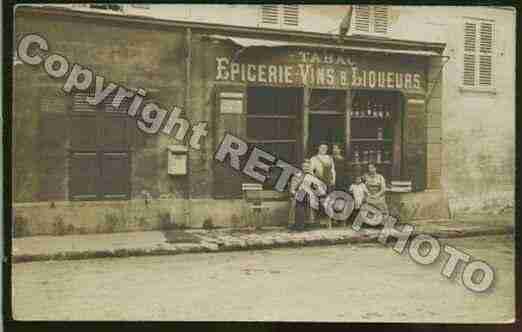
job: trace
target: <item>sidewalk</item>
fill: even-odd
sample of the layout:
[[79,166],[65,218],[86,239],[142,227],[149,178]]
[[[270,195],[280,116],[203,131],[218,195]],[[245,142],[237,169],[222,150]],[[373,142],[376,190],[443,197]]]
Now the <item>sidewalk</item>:
[[[13,251],[12,262],[16,263],[33,261],[87,259],[107,257],[120,257],[181,254],[186,253],[265,249],[281,247],[294,247],[376,242],[382,227],[366,228],[356,231],[349,226],[329,229],[324,228],[292,233],[285,228],[269,228],[253,232],[242,230],[223,229],[205,230],[179,230],[80,235],[56,236],[38,236],[13,239],[12,245]],[[446,221],[421,221],[408,223],[415,226],[414,234],[428,234],[438,238],[444,238],[512,234],[514,227],[514,214],[502,215],[473,215],[459,216],[456,220]]]

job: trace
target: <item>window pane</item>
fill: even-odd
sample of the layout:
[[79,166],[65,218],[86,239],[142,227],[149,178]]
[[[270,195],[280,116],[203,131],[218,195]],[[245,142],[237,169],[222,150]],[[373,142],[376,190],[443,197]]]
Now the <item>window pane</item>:
[[278,120],[279,124],[278,128],[279,130],[277,137],[279,139],[296,139],[297,135],[296,124],[297,123],[295,119],[288,119],[282,118]]
[[310,98],[310,102],[309,106],[311,111],[333,111],[343,113],[345,106],[345,93],[334,90],[320,89],[313,89]]
[[91,152],[87,153],[73,153],[70,162],[71,163],[70,168],[71,173],[70,176],[70,194],[73,199],[95,199],[97,196],[97,182],[100,176],[100,172],[98,158],[96,152]]
[[270,119],[262,118],[247,118],[247,133],[248,139],[256,140],[260,140],[277,139],[277,128],[278,126],[277,119],[269,118]]

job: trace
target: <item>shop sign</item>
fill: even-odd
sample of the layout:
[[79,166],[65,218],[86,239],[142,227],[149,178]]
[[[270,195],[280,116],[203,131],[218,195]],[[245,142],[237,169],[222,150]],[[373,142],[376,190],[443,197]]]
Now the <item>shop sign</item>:
[[422,89],[423,76],[419,67],[410,69],[400,65],[383,66],[379,64],[372,65],[370,61],[362,61],[349,56],[332,53],[322,53],[305,51],[289,52],[281,56],[260,56],[256,59],[244,59],[236,61],[229,57],[216,57],[216,81],[225,81],[272,85],[308,86],[345,88],[349,87],[417,90]]

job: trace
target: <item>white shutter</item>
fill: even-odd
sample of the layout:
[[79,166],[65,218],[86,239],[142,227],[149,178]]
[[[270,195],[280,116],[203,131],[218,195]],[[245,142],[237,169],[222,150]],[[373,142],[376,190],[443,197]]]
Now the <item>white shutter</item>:
[[279,5],[261,5],[261,23],[264,24],[279,24]]
[[283,23],[284,25],[297,26],[299,25],[299,9],[298,5],[283,5]]
[[477,24],[475,23],[466,22],[464,25],[464,48],[463,71],[463,85],[468,86],[475,86],[476,66],[476,55],[477,33]]
[[463,79],[463,85],[471,87],[489,87],[493,86],[493,73],[494,67],[493,59],[494,37],[494,23],[476,20],[470,21],[464,23],[464,38]]
[[354,23],[354,31],[361,32],[370,32],[370,6],[362,5],[355,5],[354,8],[355,19],[353,25]]
[[488,87],[493,85],[493,42],[494,38],[493,23],[480,22],[480,32],[479,34],[480,38],[478,48],[479,59],[478,72],[479,73],[478,80],[478,85],[484,87]]
[[374,6],[374,23],[374,32],[377,33],[381,34],[385,34],[388,32],[389,22],[389,15],[388,6]]

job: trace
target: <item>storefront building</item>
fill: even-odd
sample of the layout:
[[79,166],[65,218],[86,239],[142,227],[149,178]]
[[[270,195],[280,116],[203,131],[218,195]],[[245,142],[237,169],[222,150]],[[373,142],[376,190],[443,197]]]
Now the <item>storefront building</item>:
[[[359,166],[363,172],[371,161],[388,181],[412,181],[412,192],[388,192],[390,204],[405,220],[449,218],[448,198],[441,185],[443,171],[441,134],[442,104],[430,102],[441,92],[444,44],[373,38],[348,37],[341,43],[321,34],[301,33],[276,33],[266,30],[105,15],[46,8],[19,8],[16,12],[16,41],[29,33],[37,33],[46,38],[52,50],[112,81],[136,90],[140,88],[147,90],[145,100],[155,102],[170,111],[176,105],[191,123],[206,122],[208,131],[199,150],[191,149],[188,143],[175,140],[175,135],[147,134],[137,129],[135,118],[112,111],[109,102],[93,109],[85,101],[88,93],[64,93],[62,80],[50,79],[41,67],[21,64],[14,67],[13,150],[13,193],[15,226],[22,234],[46,234],[108,232],[164,228],[180,226],[199,227],[210,220],[214,226],[232,226],[243,219],[242,183],[255,182],[214,159],[215,151],[226,133],[230,133],[296,166],[315,154],[319,143],[339,144],[343,152],[348,179]],[[268,182],[262,193],[267,210],[266,225],[285,225],[288,221],[288,195],[274,190]]]

